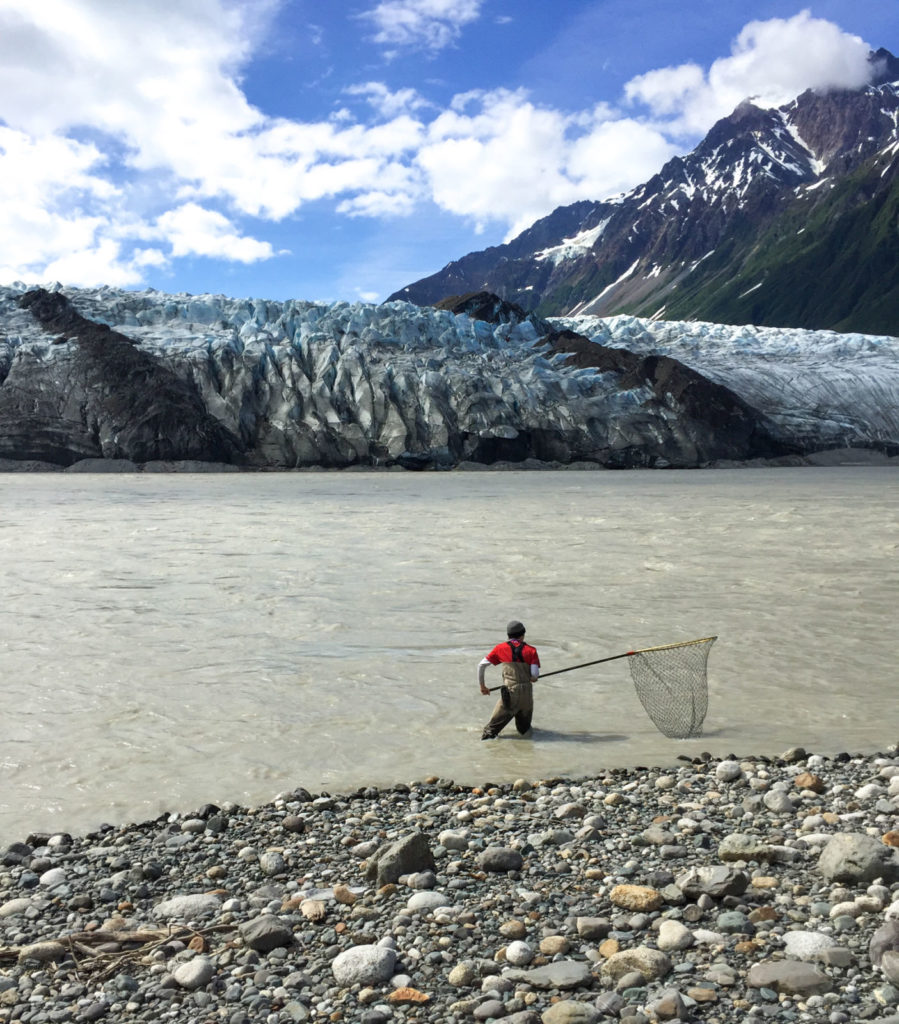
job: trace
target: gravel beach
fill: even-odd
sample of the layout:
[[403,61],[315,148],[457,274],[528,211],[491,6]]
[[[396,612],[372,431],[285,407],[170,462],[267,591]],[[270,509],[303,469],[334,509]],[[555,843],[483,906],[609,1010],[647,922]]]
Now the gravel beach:
[[0,852],[0,1023],[105,1021],[282,1024],[297,1022],[507,1021],[511,1024],[588,1024],[600,1021],[812,1022],[899,1021],[899,751],[894,745],[880,754],[822,756],[795,749],[776,757],[698,757],[668,768],[607,769],[590,778],[527,780],[465,787],[441,778],[340,795],[290,791],[259,808],[212,805],[142,823],[103,827],[86,836],[34,834]]

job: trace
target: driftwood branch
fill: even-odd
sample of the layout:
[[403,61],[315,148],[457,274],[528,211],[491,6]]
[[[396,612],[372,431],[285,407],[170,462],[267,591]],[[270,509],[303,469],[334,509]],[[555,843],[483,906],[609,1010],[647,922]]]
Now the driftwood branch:
[[[123,967],[137,962],[174,940],[197,941],[205,951],[210,937],[221,932],[234,932],[234,925],[215,925],[204,929],[195,929],[183,927],[172,927],[165,929],[143,929],[134,931],[120,930],[99,930],[74,933],[57,938],[44,938],[41,942],[56,943],[63,947],[71,957],[78,975],[100,981],[113,977]],[[28,946],[14,947],[0,947],[0,963],[16,962],[20,960],[24,951],[27,957]],[[98,951],[96,947],[108,944],[116,944],[124,948]]]

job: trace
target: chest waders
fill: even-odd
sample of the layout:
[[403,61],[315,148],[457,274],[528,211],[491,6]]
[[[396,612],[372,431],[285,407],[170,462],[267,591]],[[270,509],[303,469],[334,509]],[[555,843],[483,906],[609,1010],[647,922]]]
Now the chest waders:
[[530,729],[533,710],[533,686],[530,665],[524,661],[522,642],[509,641],[512,661],[501,663],[503,684],[500,690],[500,698],[489,721],[483,730],[482,739],[494,738],[514,717],[517,731],[523,735]]

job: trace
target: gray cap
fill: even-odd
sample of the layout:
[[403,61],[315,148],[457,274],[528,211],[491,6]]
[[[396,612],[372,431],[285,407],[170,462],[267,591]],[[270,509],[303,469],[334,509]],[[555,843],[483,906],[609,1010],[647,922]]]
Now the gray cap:
[[526,633],[525,626],[520,621],[512,620],[507,624],[507,636],[515,638],[522,636]]

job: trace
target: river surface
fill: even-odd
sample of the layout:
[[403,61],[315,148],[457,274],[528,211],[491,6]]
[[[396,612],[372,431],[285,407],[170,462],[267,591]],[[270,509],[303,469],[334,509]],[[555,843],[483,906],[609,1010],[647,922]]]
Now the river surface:
[[[796,744],[821,753],[882,750],[896,739],[899,474],[889,467],[714,470],[710,471],[198,474],[7,474],[0,476],[0,697],[0,844],[22,839],[30,830],[79,831],[228,800],[253,806],[297,786],[334,793],[439,775],[464,783],[590,774],[609,766],[676,764],[678,755],[777,754]],[[670,740],[657,731],[637,699],[626,659],[558,675],[537,685],[534,735],[521,740],[511,727],[492,743],[478,738],[494,702],[476,689],[476,666],[513,617],[523,620],[547,672],[631,650],[717,634],[708,665],[709,706],[702,739]]]

